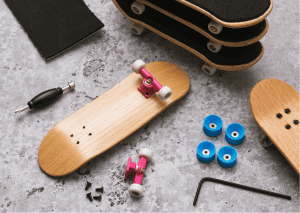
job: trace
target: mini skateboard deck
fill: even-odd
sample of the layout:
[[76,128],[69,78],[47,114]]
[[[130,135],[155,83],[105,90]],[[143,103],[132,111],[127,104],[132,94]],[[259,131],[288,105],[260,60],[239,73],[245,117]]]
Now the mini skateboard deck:
[[[273,3],[272,0],[232,0],[228,1],[220,0],[175,0],[183,5],[191,8],[205,15],[223,26],[230,28],[243,28],[252,26],[257,24],[264,20],[271,12],[273,7]],[[167,0],[170,2],[175,1],[173,0]]]
[[143,85],[147,82],[141,75],[134,73],[131,74],[117,85],[70,116],[57,124],[47,133],[40,146],[38,154],[39,164],[43,171],[52,176],[62,176],[71,173],[90,160],[114,146],[137,130],[176,101],[183,97],[188,92],[190,85],[190,81],[186,72],[176,65],[166,62],[153,62],[146,65],[146,68],[149,73],[147,78],[155,78],[154,82],[158,85],[162,85],[171,88],[172,94],[167,100],[163,101],[158,97],[157,93],[152,94],[149,98],[147,90],[142,89]]
[[207,74],[213,74],[217,68],[218,69],[228,71],[236,71],[246,69],[257,63],[262,57],[264,52],[264,48],[261,42],[256,42],[250,45],[241,47],[227,47],[225,46],[220,49],[218,53],[211,52],[208,47],[210,40],[200,33],[152,8],[147,8],[142,15],[138,15],[132,11],[131,6],[134,0],[112,0],[116,6],[126,17],[138,25],[132,25],[132,32],[139,34],[134,32],[144,27],[158,34],[168,40],[186,49],[206,62],[207,64],[203,65],[202,70]]
[[250,104],[252,113],[259,126],[260,126],[267,136],[280,151],[297,172],[300,174],[300,157],[299,153],[300,143],[300,126],[299,122],[300,118],[300,93],[288,84],[278,79],[265,79],[255,85],[250,94]]
[[200,33],[212,41],[219,44],[224,45],[222,46],[237,47],[246,46],[254,43],[258,41],[265,36],[269,28],[268,21],[265,19],[255,25],[249,27],[239,28],[230,28],[222,27],[222,31],[218,33],[214,31],[210,31],[209,27],[212,20],[209,16],[207,16],[192,8],[185,5],[180,2],[172,0],[167,0],[163,1],[159,0],[137,0],[141,4],[133,3],[139,5],[136,7],[145,7],[145,11],[149,7],[150,7],[186,25]]

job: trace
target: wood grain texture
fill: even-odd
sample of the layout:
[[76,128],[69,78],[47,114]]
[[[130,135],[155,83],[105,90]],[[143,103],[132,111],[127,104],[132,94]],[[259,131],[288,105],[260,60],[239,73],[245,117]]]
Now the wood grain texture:
[[262,46],[262,50],[258,57],[254,60],[249,63],[240,65],[220,65],[215,63],[211,61],[202,54],[191,47],[186,45],[170,36],[159,31],[149,25],[142,22],[138,20],[132,18],[127,15],[119,5],[116,0],[112,0],[115,5],[123,14],[126,17],[130,20],[150,30],[168,40],[180,46],[189,51],[210,65],[218,69],[226,71],[238,71],[246,69],[256,64],[262,57],[264,53],[264,47],[262,43],[260,42]]
[[[300,143],[300,124],[296,125],[292,122],[295,120],[300,120],[300,93],[288,84],[278,79],[265,79],[255,85],[250,94],[250,103],[252,114],[259,125],[266,134],[298,173],[300,175],[300,157],[299,153]],[[283,116],[280,120],[276,116],[279,112]],[[285,109],[290,109],[291,113],[286,115]],[[291,125],[290,129],[285,128],[287,124]]]
[[191,3],[184,0],[175,0],[193,9],[198,11],[203,14],[207,16],[216,22],[219,23],[224,26],[230,28],[244,28],[252,26],[257,24],[265,19],[271,12],[273,8],[273,2],[274,1],[270,0],[270,6],[268,10],[261,16],[255,19],[243,22],[226,22],[219,19],[210,13],[203,9]]
[[233,42],[223,41],[216,38],[202,29],[195,25],[171,13],[161,8],[146,0],[136,0],[162,13],[178,21],[195,30],[203,35],[209,39],[215,42],[224,46],[233,47],[240,47],[250,45],[258,41],[265,36],[269,29],[269,24],[267,20],[266,21],[266,27],[262,33],[255,37],[248,40],[237,42]]
[[164,86],[169,86],[173,92],[170,98],[166,101],[161,101],[155,93],[148,100],[138,91],[138,87],[142,84],[143,79],[140,75],[133,73],[111,89],[90,103],[53,127],[47,134],[41,143],[38,154],[39,164],[43,171],[52,176],[62,176],[71,173],[90,160],[109,149],[140,128],[161,112],[183,96],[188,92],[190,85],[190,81],[186,72],[176,65],[166,62],[154,62],[147,64],[146,69]]

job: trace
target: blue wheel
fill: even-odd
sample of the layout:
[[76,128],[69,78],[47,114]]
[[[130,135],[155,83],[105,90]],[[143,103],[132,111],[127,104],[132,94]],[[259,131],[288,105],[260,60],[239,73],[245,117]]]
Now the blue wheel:
[[220,166],[224,168],[229,168],[233,167],[236,163],[237,157],[237,152],[235,148],[228,146],[223,146],[218,152],[217,160]]
[[215,158],[216,150],[215,146],[212,142],[206,141],[202,141],[197,147],[197,151],[196,155],[199,161],[203,163],[208,163],[212,162]]
[[222,131],[222,127],[223,123],[222,119],[219,116],[215,115],[208,115],[204,120],[203,130],[206,135],[211,137],[215,137],[219,135]]
[[231,123],[226,129],[226,133],[225,138],[228,143],[232,145],[238,145],[242,143],[244,139],[245,135],[245,130],[243,126],[241,124],[237,123]]

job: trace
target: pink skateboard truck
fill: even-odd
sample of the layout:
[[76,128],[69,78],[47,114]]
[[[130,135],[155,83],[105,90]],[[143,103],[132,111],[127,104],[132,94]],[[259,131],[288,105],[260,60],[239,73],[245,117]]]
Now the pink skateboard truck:
[[139,74],[144,78],[143,83],[138,89],[146,98],[148,98],[152,95],[157,92],[160,99],[164,101],[168,99],[171,95],[172,94],[172,90],[167,86],[162,87],[162,85],[145,69],[146,65],[144,61],[140,60],[136,60],[133,64],[132,69],[135,73]]
[[133,182],[134,183],[130,185],[129,190],[130,195],[134,197],[141,197],[143,193],[143,188],[141,185],[143,178],[145,170],[147,164],[147,160],[151,160],[152,155],[152,151],[148,149],[141,149],[138,156],[139,156],[140,160],[136,166],[136,163],[131,161],[131,157],[129,157],[125,175],[125,180],[130,174],[134,174]]

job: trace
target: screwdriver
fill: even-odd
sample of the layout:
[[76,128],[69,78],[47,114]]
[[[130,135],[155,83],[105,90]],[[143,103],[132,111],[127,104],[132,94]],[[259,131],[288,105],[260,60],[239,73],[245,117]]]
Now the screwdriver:
[[42,107],[51,103],[60,97],[60,95],[62,95],[65,90],[72,89],[75,87],[75,83],[73,82],[69,82],[67,86],[62,88],[58,87],[59,88],[54,88],[43,92],[39,94],[32,99],[26,104],[28,105],[24,107],[15,111],[17,114],[28,109],[33,109]]

